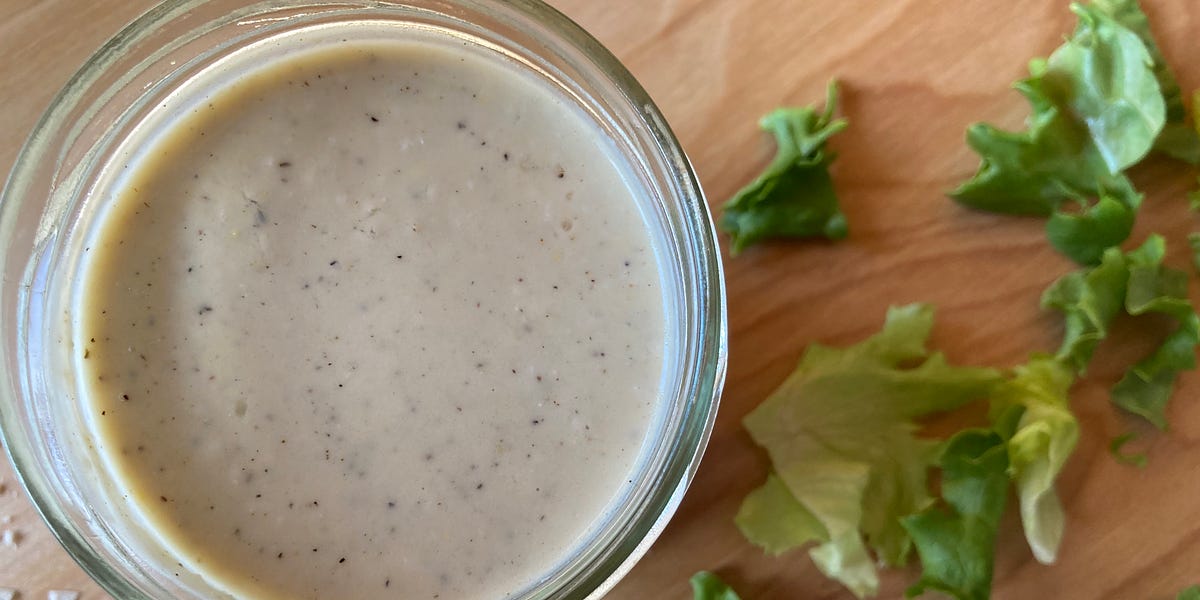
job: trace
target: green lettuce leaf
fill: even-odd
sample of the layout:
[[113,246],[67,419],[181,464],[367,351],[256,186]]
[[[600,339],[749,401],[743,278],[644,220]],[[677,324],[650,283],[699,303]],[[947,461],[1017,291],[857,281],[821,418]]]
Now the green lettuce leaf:
[[1182,161],[1192,164],[1200,164],[1200,136],[1194,128],[1187,123],[1187,110],[1184,96],[1176,78],[1166,61],[1151,31],[1148,19],[1136,0],[1092,0],[1090,5],[1137,34],[1144,44],[1154,63],[1153,69],[1164,98],[1166,114],[1166,123],[1154,146],[1155,150]]
[[1132,413],[1142,416],[1160,429],[1167,429],[1165,407],[1173,391],[1179,372],[1196,368],[1195,348],[1200,342],[1200,319],[1188,298],[1186,273],[1162,266],[1166,244],[1160,236],[1152,236],[1141,248],[1128,253],[1129,275],[1125,305],[1126,312],[1131,315],[1156,313],[1168,315],[1180,324],[1154,352],[1133,366],[1112,390],[1112,399],[1117,405]]
[[1175,600],[1200,600],[1200,585],[1194,585],[1180,591]]
[[1058,359],[1083,374],[1099,342],[1107,336],[1108,328],[1114,318],[1122,311],[1128,279],[1128,270],[1125,257],[1118,248],[1110,248],[1103,256],[1098,266],[1069,273],[1052,284],[1043,294],[1041,302],[1044,308],[1059,310],[1064,314],[1064,332],[1063,341],[1056,355]]
[[828,139],[848,126],[845,119],[832,119],[837,101],[836,81],[828,85],[826,104],[822,114],[811,107],[783,108],[775,110],[760,121],[760,127],[774,135],[778,153],[765,171],[726,203],[720,225],[731,237],[733,255],[757,242],[774,237],[804,237],[823,236],[829,239],[841,239],[847,236],[847,222],[840,208],[828,168],[835,156],[824,148]]
[[[1192,101],[1193,119],[1193,124],[1195,132],[1200,136],[1200,120],[1197,120],[1196,115],[1200,115],[1200,90],[1193,93]],[[1200,211],[1200,190],[1188,192],[1187,197],[1189,201],[1189,209],[1192,211]]]
[[697,573],[689,580],[693,591],[693,600],[740,600],[739,596],[726,584],[711,572],[703,571]]
[[1191,256],[1191,262],[1194,269],[1198,272],[1200,272],[1200,232],[1193,232],[1188,234],[1187,239]]
[[1105,252],[1099,266],[1070,273],[1056,281],[1043,295],[1042,306],[1062,311],[1065,318],[1064,339],[1056,358],[1080,372],[1084,372],[1097,344],[1105,337],[1112,321],[1121,311],[1133,316],[1155,313],[1170,316],[1180,324],[1154,352],[1133,366],[1112,390],[1112,399],[1119,407],[1143,417],[1161,429],[1166,429],[1165,408],[1180,371],[1196,368],[1195,348],[1200,342],[1200,320],[1187,297],[1187,277],[1185,273],[1164,266],[1165,242],[1161,236],[1149,236],[1141,247],[1126,254],[1113,247]]
[[1200,164],[1200,137],[1192,126],[1188,124],[1168,121],[1154,144],[1154,150],[1177,160],[1193,165]]
[[923,570],[920,580],[906,592],[911,598],[930,590],[939,591],[961,600],[987,600],[990,596],[997,531],[1007,497],[1009,459],[1006,441],[992,430],[969,429],[958,433],[948,441],[939,461],[942,471],[942,494],[946,507],[933,507],[902,519],[902,524],[912,537],[921,560]]
[[1143,468],[1148,464],[1148,459],[1145,453],[1128,453],[1124,451],[1124,447],[1131,442],[1136,439],[1136,435],[1132,433],[1125,433],[1114,438],[1109,445],[1109,451],[1115,460],[1123,464]]
[[[769,397],[745,418],[744,424],[754,440],[770,454],[775,478],[745,500],[736,522],[747,537],[775,554],[813,540],[819,543],[809,554],[820,569],[861,597],[877,593],[878,577],[870,549],[887,565],[905,564],[913,543],[899,518],[922,510],[932,503],[927,487],[927,471],[937,458],[939,442],[916,437],[916,419],[990,396],[1004,378],[994,369],[953,367],[940,355],[924,348],[933,323],[933,309],[922,304],[890,309],[882,332],[843,350],[811,345],[794,373]],[[768,533],[780,523],[786,523],[787,532]]]
[[1016,485],[1024,531],[1035,558],[1046,565],[1055,561],[1064,530],[1065,515],[1055,490],[1054,482],[1077,444],[1079,436],[1079,424],[1069,407],[1068,392],[1075,379],[1071,368],[1050,356],[1034,355],[1027,364],[1016,367],[1013,378],[994,396],[991,411],[993,422],[1004,422],[1018,406],[1020,410],[1015,426],[1000,426],[996,428],[1006,438],[1010,473]]
[[967,131],[967,144],[982,157],[976,175],[949,194],[965,206],[993,212],[1051,217],[1046,231],[1054,247],[1080,264],[1097,264],[1106,248],[1120,244],[1130,235],[1141,199],[1122,171],[1141,160],[1155,144],[1168,116],[1152,53],[1136,32],[1098,7],[1073,4],[1072,9],[1080,18],[1074,35],[1047,59],[1031,61],[1029,78],[1014,85],[1031,104],[1032,113],[1025,132],[1004,132],[984,123],[973,124]]
[[[1200,90],[1193,93],[1193,99],[1192,103],[1193,111],[1193,124],[1198,135],[1200,135],[1200,120],[1196,119],[1196,115],[1200,115]],[[1193,211],[1200,211],[1200,190],[1188,192],[1187,196],[1189,201],[1189,209]]]
[[1130,236],[1143,196],[1134,190],[1131,183],[1124,177],[1118,177],[1099,187],[1096,193],[1099,197],[1095,204],[1085,207],[1079,212],[1073,213],[1062,210],[1057,211],[1047,220],[1046,229],[1047,237],[1054,247],[1079,264],[1092,265],[1101,262],[1105,250],[1118,245]]

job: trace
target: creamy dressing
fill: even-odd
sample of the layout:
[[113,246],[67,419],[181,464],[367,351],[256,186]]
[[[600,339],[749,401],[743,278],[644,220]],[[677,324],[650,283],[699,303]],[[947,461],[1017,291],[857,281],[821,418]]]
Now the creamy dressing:
[[150,144],[104,211],[83,263],[79,350],[101,453],[130,500],[183,564],[240,598],[497,598],[519,592],[566,558],[628,484],[657,404],[665,340],[662,286],[649,232],[638,210],[638,193],[612,145],[567,97],[497,54],[457,43],[352,41],[266,64],[211,95]]

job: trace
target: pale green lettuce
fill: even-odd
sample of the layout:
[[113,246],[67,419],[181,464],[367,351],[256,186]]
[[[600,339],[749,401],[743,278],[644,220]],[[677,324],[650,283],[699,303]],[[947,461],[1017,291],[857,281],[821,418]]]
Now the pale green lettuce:
[[736,524],[741,528],[746,537],[772,555],[777,555],[810,542],[823,542],[830,539],[829,533],[818,518],[796,499],[779,477],[772,473],[768,475],[766,483],[753,491],[745,498],[735,519]]
[[1148,19],[1136,0],[1092,0],[1091,6],[1107,15],[1138,35],[1146,47],[1154,63],[1153,70],[1162,91],[1166,113],[1166,123],[1154,146],[1155,150],[1191,164],[1200,163],[1200,136],[1194,128],[1187,123],[1187,109],[1183,93],[1174,74],[1167,63],[1153,36]]
[[814,540],[810,555],[820,569],[861,597],[877,593],[878,581],[872,550],[883,564],[903,565],[911,552],[912,541],[899,518],[924,510],[933,502],[927,487],[927,471],[938,458],[940,443],[916,436],[916,419],[990,396],[1004,380],[996,369],[951,367],[940,353],[931,353],[924,347],[933,323],[933,309],[922,304],[890,309],[882,332],[844,350],[811,345],[794,373],[743,422],[754,440],[770,454],[774,473],[765,486],[747,497],[735,521],[749,540],[776,554]]
[[[1055,481],[1077,444],[1079,437],[1079,425],[1069,406],[1068,392],[1075,380],[1072,369],[1052,357],[1035,355],[1028,363],[1017,367],[1011,380],[993,397],[991,414],[998,431],[1006,438],[1010,473],[1016,487],[1025,536],[1036,559],[1045,564],[1055,562],[1065,527],[1065,515],[1054,486]],[[1018,414],[1014,424],[1010,419]]]
[[1154,70],[1155,61],[1149,49],[1137,33],[1093,5],[1072,4],[1071,8],[1080,19],[1073,35],[1042,64],[1034,61],[1031,71],[1033,77],[1042,79],[1048,94],[1057,105],[1067,107],[1074,118],[1088,130],[1090,138],[1112,174],[1118,173],[1141,160],[1152,148],[1166,121],[1166,104],[1162,88]]

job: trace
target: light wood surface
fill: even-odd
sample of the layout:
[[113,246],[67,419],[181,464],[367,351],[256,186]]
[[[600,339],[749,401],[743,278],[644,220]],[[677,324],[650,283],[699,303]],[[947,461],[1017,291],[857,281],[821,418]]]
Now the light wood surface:
[[[680,510],[656,545],[609,597],[623,599],[689,598],[686,580],[697,569],[715,569],[748,599],[850,599],[849,594],[819,574],[802,551],[770,559],[744,541],[731,522],[742,497],[765,477],[766,460],[744,433],[739,420],[789,373],[804,347],[811,342],[850,344],[878,328],[887,305],[928,300],[940,308],[934,342],[959,363],[1004,366],[1020,363],[1030,351],[1053,349],[1061,332],[1058,318],[1037,308],[1040,291],[1071,266],[1048,247],[1039,221],[974,214],[948,201],[942,192],[972,173],[977,163],[963,143],[964,128],[977,119],[1017,127],[1028,108],[1008,86],[1023,75],[1027,59],[1048,54],[1074,25],[1065,0],[558,0],[555,4],[590,30],[625,62],[658,101],[691,157],[715,208],[771,159],[772,142],[754,129],[757,116],[780,104],[819,101],[829,77],[843,81],[843,111],[853,125],[832,143],[840,155],[833,174],[852,228],[848,241],[774,244],[726,260],[730,313],[730,371],[720,414],[703,466]],[[1059,484],[1070,518],[1060,563],[1048,568],[1033,561],[1010,506],[999,544],[994,598],[1165,599],[1200,577],[1200,374],[1186,373],[1170,409],[1171,433],[1155,435],[1109,408],[1106,390],[1148,345],[1132,335],[1135,324],[1124,327],[1100,353],[1088,379],[1076,386],[1072,404],[1083,424],[1083,438]],[[152,2],[144,0],[0,0],[0,170],[6,170],[48,100],[89,53]],[[87,600],[105,597],[55,543],[3,462],[0,472],[0,528],[16,532],[17,547],[0,545],[0,587],[16,588],[26,599],[45,599],[48,589],[76,589]],[[1134,173],[1137,182],[1149,195],[1133,240],[1155,230],[1169,236],[1172,265],[1187,265],[1184,235],[1198,226],[1182,195],[1197,181],[1191,168],[1153,159]],[[1200,6],[1193,0],[1144,0],[1161,45],[1187,91],[1200,87]],[[1119,465],[1105,451],[1109,438],[1130,429],[1143,432],[1151,464],[1144,471]],[[912,569],[887,575],[881,598],[898,598],[917,573]]]

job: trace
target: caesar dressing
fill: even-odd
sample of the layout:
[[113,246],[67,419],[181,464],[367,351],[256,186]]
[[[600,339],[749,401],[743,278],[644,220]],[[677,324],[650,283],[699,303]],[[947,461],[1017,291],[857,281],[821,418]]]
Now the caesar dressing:
[[103,459],[138,511],[183,564],[240,598],[500,598],[523,590],[567,556],[624,489],[652,422],[664,360],[663,291],[652,242],[635,200],[642,193],[592,119],[559,91],[494,52],[456,42],[350,40],[261,65],[211,93],[147,145],[100,218],[84,261],[78,350]]

